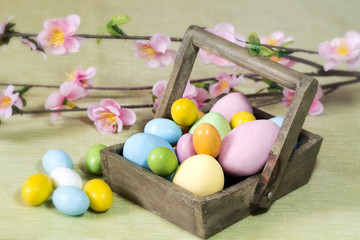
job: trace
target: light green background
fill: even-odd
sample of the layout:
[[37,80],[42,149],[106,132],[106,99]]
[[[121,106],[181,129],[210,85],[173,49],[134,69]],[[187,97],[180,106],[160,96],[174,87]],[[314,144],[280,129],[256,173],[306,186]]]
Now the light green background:
[[[64,113],[55,125],[50,124],[49,115],[14,116],[7,120],[1,117],[0,134],[0,239],[196,239],[198,238],[146,210],[116,195],[112,206],[107,213],[97,214],[89,211],[80,217],[70,217],[62,214],[55,209],[50,201],[38,207],[31,207],[24,204],[20,195],[21,187],[27,178],[38,172],[45,173],[41,165],[42,156],[50,148],[60,148],[69,153],[75,164],[75,169],[83,178],[85,182],[93,177],[84,170],[84,158],[87,148],[94,143],[115,144],[123,141],[136,132],[142,131],[145,124],[153,115],[150,109],[137,110],[137,123],[116,135],[103,135],[97,131],[85,113]],[[232,23],[238,33],[248,36],[252,31],[265,35],[275,30],[281,30],[296,40],[292,46],[315,50],[322,41],[343,36],[346,31],[353,30],[360,32],[360,1],[328,1],[242,1],[238,0],[224,1],[167,1],[101,0],[93,1],[77,0],[48,1],[38,0],[0,0],[0,23],[12,15],[18,32],[40,33],[44,19],[63,17],[77,13],[82,19],[77,33],[94,33],[114,15],[121,13],[129,15],[133,20],[122,29],[130,35],[152,35],[158,32],[180,38],[190,24],[211,27],[220,22]],[[342,87],[321,99],[325,109],[321,116],[307,118],[304,128],[325,137],[314,172],[309,184],[277,201],[266,214],[248,217],[211,238],[216,239],[359,239],[360,205],[360,164],[359,155],[360,115],[359,84]],[[153,85],[156,81],[168,78],[172,66],[162,70],[148,68],[143,61],[134,57],[132,41],[105,40],[98,46],[94,40],[87,40],[79,53],[62,56],[49,55],[46,62],[39,55],[31,52],[17,40],[13,39],[8,47],[0,50],[0,83],[27,83],[60,84],[66,77],[65,72],[69,72],[78,65],[85,67],[94,66],[100,70],[93,80],[96,86],[132,86]],[[119,92],[113,91],[94,91],[90,98],[76,101],[81,108],[105,98],[114,98],[121,104],[151,103],[150,91]],[[28,102],[27,110],[42,108],[47,97],[54,89],[32,89],[25,95]],[[211,77],[220,70],[215,67],[205,66],[197,62],[191,78]],[[264,85],[247,80],[239,89],[247,93],[253,93]],[[281,103],[261,108],[275,115],[285,115],[286,109]],[[321,84],[344,80],[340,78],[319,78]],[[323,64],[323,58],[316,56],[298,54]],[[302,71],[313,71],[299,63],[295,68]],[[172,43],[171,47],[176,50],[180,43]],[[348,69],[344,64],[338,68]]]

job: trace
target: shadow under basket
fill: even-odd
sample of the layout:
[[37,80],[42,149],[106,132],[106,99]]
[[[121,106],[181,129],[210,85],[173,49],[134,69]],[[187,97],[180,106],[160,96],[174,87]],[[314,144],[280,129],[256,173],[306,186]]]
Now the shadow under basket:
[[[278,137],[272,149],[263,171],[256,175],[241,179],[225,176],[225,186],[222,191],[203,197],[199,197],[142,167],[122,157],[124,142],[101,150],[101,162],[104,179],[116,193],[188,231],[202,238],[208,238],[251,214],[256,214],[267,211],[273,201],[306,184],[310,179],[323,138],[301,128],[317,89],[317,81],[311,78],[262,57],[250,55],[247,50],[214,35],[196,26],[191,26],[186,32],[176,58],[175,63],[166,88],[155,117],[161,117],[170,118],[170,107],[175,100],[181,97],[184,90],[199,48],[203,48],[208,51],[229,60],[240,66],[296,91],[293,101],[286,116]],[[253,107],[255,118],[260,119],[270,119],[272,115]],[[209,111],[217,99],[213,99],[201,109],[205,113]],[[293,150],[296,140],[298,140],[298,147]]]

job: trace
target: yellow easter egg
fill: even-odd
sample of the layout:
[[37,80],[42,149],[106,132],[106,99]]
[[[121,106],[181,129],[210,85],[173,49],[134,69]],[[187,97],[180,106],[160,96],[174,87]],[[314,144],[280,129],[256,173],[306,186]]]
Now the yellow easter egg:
[[196,104],[191,100],[186,98],[180,98],[173,103],[171,109],[171,114],[173,121],[182,126],[190,126],[196,121],[198,116],[198,112]]
[[22,188],[22,197],[25,202],[29,204],[34,206],[39,205],[46,201],[48,197],[49,197],[51,193],[53,188],[51,179],[47,176],[43,174],[39,173],[34,175],[33,175],[27,179]]
[[221,150],[221,137],[217,129],[212,125],[208,123],[200,123],[195,129],[193,133],[193,145],[195,150],[197,154],[207,154],[215,158],[218,156]]
[[90,208],[94,210],[95,211],[102,212],[108,210],[112,204],[113,200],[113,194],[111,189],[107,183],[102,180],[98,179],[93,179],[86,183],[83,189],[90,201]]
[[175,173],[173,179],[173,183],[201,197],[209,195],[218,192],[222,190],[224,186],[224,174],[222,169],[220,165],[217,160],[209,155],[203,154],[199,154],[191,157],[182,162]]
[[252,121],[257,119],[255,117],[252,113],[246,111],[240,111],[232,116],[230,123],[232,129],[246,122]]

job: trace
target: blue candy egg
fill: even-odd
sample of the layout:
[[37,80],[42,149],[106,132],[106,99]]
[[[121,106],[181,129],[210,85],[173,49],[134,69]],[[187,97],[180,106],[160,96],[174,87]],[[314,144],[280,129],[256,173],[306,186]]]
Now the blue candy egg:
[[42,164],[46,172],[49,174],[56,168],[61,167],[73,168],[73,164],[72,160],[68,154],[62,150],[58,149],[52,149],[47,151],[44,155],[42,159]]
[[70,186],[63,186],[58,188],[53,192],[52,199],[53,203],[58,210],[63,213],[68,215],[75,216],[80,215],[87,211],[89,207],[90,203],[89,199],[85,192],[84,192],[80,189],[76,187]]
[[154,148],[159,147],[165,147],[171,149],[175,154],[175,151],[171,145],[167,141],[160,137],[152,134],[144,133],[138,133],[128,138],[124,145],[123,150],[123,157],[145,168],[149,169],[148,165],[147,160],[149,154]]
[[[281,128],[283,122],[285,118],[286,117],[279,116],[278,117],[274,117],[269,119],[271,121],[275,123]],[[293,149],[297,149],[296,148],[298,145],[298,140],[297,140]]]
[[171,145],[175,145],[179,139],[182,135],[182,131],[180,127],[173,121],[168,119],[162,118],[156,118],[151,120],[146,124],[144,129],[144,133],[152,134],[160,137],[164,139],[170,143]]
[[277,116],[279,117],[275,117],[268,119],[271,121],[275,123],[276,123],[280,128],[285,118],[281,116]]

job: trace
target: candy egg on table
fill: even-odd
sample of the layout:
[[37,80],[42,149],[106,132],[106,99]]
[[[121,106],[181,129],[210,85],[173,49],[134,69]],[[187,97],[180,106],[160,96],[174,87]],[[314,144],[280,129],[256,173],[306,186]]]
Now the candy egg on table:
[[98,175],[101,175],[102,173],[101,163],[100,154],[100,150],[106,148],[106,145],[102,144],[95,144],[91,146],[90,146],[87,151],[86,153],[85,160],[85,164],[90,173]]
[[215,112],[219,113],[225,117],[228,122],[230,122],[233,115],[241,111],[246,111],[252,113],[253,113],[253,111],[251,105],[249,101],[245,95],[239,92],[234,92],[226,95],[218,100],[213,106],[210,110],[209,112]]
[[52,200],[55,207],[61,212],[68,215],[75,216],[80,215],[87,211],[90,205],[90,202],[88,197],[85,192],[80,189],[76,187],[70,186],[61,186],[54,191],[52,196]]
[[242,111],[233,115],[233,117],[231,119],[230,124],[232,129],[238,126],[243,123],[251,121],[256,120],[255,116],[251,113],[246,111]]
[[113,200],[113,194],[111,189],[107,183],[102,180],[98,179],[94,179],[89,181],[85,184],[83,191],[85,192],[89,199],[90,203],[90,208],[94,210],[95,211],[102,212],[108,210],[112,204]]
[[43,156],[42,160],[42,164],[46,172],[50,175],[51,171],[58,167],[64,167],[73,168],[73,163],[71,158],[65,151],[58,149],[51,149],[46,152]]
[[149,168],[155,173],[159,175],[164,177],[169,176],[175,171],[178,166],[178,160],[176,155],[173,151],[168,148],[164,147],[157,147],[152,150],[149,154],[147,160]]
[[81,189],[83,188],[83,183],[81,178],[79,174],[72,169],[65,167],[58,167],[51,172],[50,177],[53,183],[54,188],[57,188],[63,186],[73,186],[78,188]]
[[227,134],[231,131],[231,127],[229,123],[225,118],[225,117],[220,114],[216,112],[210,112],[208,113],[207,113],[197,121],[195,122],[189,131],[189,133],[193,134],[195,129],[199,124],[204,123],[208,123],[214,126],[218,131],[221,137],[222,140],[225,136]]
[[182,98],[178,99],[172,104],[171,109],[171,114],[173,121],[182,126],[190,126],[197,120],[198,116],[198,112],[196,104],[191,100],[186,98]]
[[39,205],[46,201],[50,195],[52,191],[53,188],[51,179],[47,176],[43,174],[39,173],[34,175],[33,175],[26,180],[22,188],[21,194],[24,201],[29,204],[34,206]]
[[208,155],[204,154],[199,154],[189,158],[180,164],[173,178],[173,183],[201,197],[209,195],[217,192],[222,190],[224,186],[224,174],[222,169],[220,165],[216,159]]
[[254,174],[260,171],[264,166],[268,158],[271,149],[274,144],[280,129],[274,122],[267,120],[254,120],[240,125],[232,130],[230,133],[226,135],[222,142],[222,148],[218,158],[218,160],[223,169],[226,174],[237,177],[246,177]]
[[179,139],[182,135],[182,131],[180,127],[173,121],[165,118],[156,118],[151,120],[146,124],[144,129],[144,133],[151,134],[158,136],[164,139],[170,143],[172,145],[176,144]]
[[216,128],[212,125],[208,123],[201,123],[194,129],[193,138],[193,145],[195,150],[197,154],[207,154],[215,158],[218,156],[221,150],[221,138],[219,133]]
[[176,147],[176,151],[179,162],[180,163],[181,163],[190,157],[197,154],[194,148],[193,143],[193,134],[187,133],[183,135],[182,135],[179,140]]
[[142,133],[137,133],[128,138],[125,143],[123,149],[123,157],[145,168],[150,169],[147,163],[147,159],[149,154],[154,148],[159,147],[165,147],[171,149],[175,154],[175,151],[171,145],[167,141],[162,138],[152,134]]

